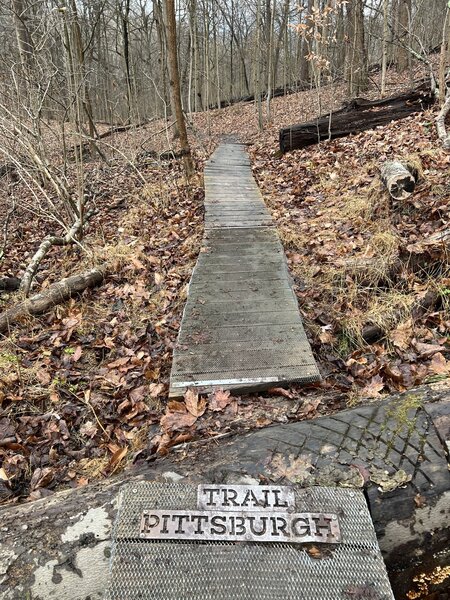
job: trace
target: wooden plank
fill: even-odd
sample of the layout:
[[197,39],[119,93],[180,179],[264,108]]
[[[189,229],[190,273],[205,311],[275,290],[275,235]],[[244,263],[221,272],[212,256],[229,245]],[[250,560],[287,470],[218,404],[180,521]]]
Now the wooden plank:
[[177,397],[184,394],[188,387],[209,391],[219,388],[247,391],[257,390],[293,381],[306,383],[319,380],[320,376],[304,331],[283,249],[268,209],[252,176],[248,157],[240,145],[228,144],[218,147],[205,168],[205,238],[189,287],[188,296],[177,344],[174,350],[170,384],[170,397]]

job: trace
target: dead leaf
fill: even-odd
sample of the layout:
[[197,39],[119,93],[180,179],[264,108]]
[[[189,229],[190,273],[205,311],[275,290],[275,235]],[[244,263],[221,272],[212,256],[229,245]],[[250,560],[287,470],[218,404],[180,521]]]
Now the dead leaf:
[[168,412],[160,419],[160,424],[163,431],[167,433],[180,430],[186,428],[190,427],[196,422],[197,418],[188,412],[183,413],[175,412]]
[[34,490],[46,487],[53,481],[54,477],[54,472],[52,468],[47,467],[45,468],[36,468],[32,476],[30,484],[31,489]]
[[445,375],[450,374],[450,362],[446,360],[442,353],[438,352],[433,357],[430,364],[430,370],[434,373],[440,375]]
[[186,407],[185,403],[174,400],[170,400],[167,405],[168,411],[173,412],[186,413]]
[[112,456],[110,460],[106,469],[106,471],[110,474],[114,473],[118,467],[120,463],[124,458],[127,454],[128,450],[127,446],[122,448],[119,448]]
[[196,418],[204,414],[206,410],[206,400],[199,397],[198,393],[192,390],[188,390],[185,395],[185,401],[186,407],[188,412]]
[[79,345],[75,350],[74,355],[73,353],[72,358],[73,362],[77,362],[80,358],[82,354],[82,346]]
[[98,429],[96,425],[91,421],[88,421],[82,425],[79,430],[81,435],[86,436],[90,438],[94,438],[97,433]]
[[390,332],[389,337],[395,346],[401,350],[405,350],[409,347],[413,334],[413,324],[411,319],[410,319],[399,325],[396,329]]
[[412,475],[408,474],[403,470],[401,469],[392,474],[385,470],[374,467],[370,468],[370,480],[378,485],[379,490],[383,493],[390,492],[400,487],[403,487],[412,480]]
[[445,351],[445,347],[440,345],[429,344],[418,342],[417,341],[414,345],[417,350],[421,356],[425,358],[429,358],[439,352]]
[[49,372],[45,369],[41,368],[36,372],[36,376],[39,381],[42,385],[46,385],[50,384],[51,380],[51,376]]
[[427,504],[427,500],[425,496],[422,496],[419,492],[414,498],[415,505],[419,508],[422,508],[426,506]]
[[287,398],[291,399],[295,398],[294,394],[292,394],[289,390],[279,387],[273,387],[275,388],[270,388],[268,391],[269,394],[276,395],[280,395]]
[[311,462],[311,455],[302,455],[296,457],[292,454],[288,456],[284,456],[280,453],[276,453],[267,468],[275,480],[286,478],[293,483],[304,484],[311,480],[312,476],[311,471],[315,469]]
[[214,391],[209,397],[209,409],[215,412],[222,411],[225,407],[229,405],[233,399],[230,391],[224,391],[220,389]]
[[331,558],[332,554],[330,549],[324,546],[320,547],[312,544],[307,544],[309,545],[305,545],[305,549],[308,555],[312,558],[316,560]]
[[133,389],[130,393],[130,398],[134,404],[135,403],[142,401],[146,398],[148,391],[148,386],[144,385]]
[[115,369],[124,365],[131,361],[131,357],[126,356],[128,357],[122,357],[108,364],[107,367],[109,369]]
[[163,393],[165,388],[164,384],[160,383],[154,383],[150,384],[149,389],[150,397],[155,398],[159,396]]
[[306,418],[310,418],[314,416],[317,410],[317,409],[321,403],[321,399],[320,398],[316,398],[309,401],[303,405],[299,413],[298,413],[300,417]]
[[379,398],[381,397],[380,393],[384,387],[384,382],[382,377],[378,374],[373,377],[368,385],[364,387],[361,391],[361,396],[369,398]]

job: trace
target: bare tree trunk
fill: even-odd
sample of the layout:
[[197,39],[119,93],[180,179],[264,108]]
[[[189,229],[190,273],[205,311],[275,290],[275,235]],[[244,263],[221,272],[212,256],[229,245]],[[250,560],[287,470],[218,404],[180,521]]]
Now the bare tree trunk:
[[255,98],[257,107],[259,131],[262,131],[264,127],[263,119],[261,95],[261,32],[260,34],[261,26],[261,0],[257,0],[256,32],[256,37],[255,80],[254,86],[255,88]]
[[308,61],[306,57],[310,53],[309,42],[309,35],[313,27],[313,23],[311,18],[313,5],[313,0],[308,0],[306,20],[307,29],[305,30],[305,34],[302,36],[301,53],[300,78],[303,84],[310,80],[310,76],[311,66],[310,61]]
[[446,68],[450,55],[450,3],[448,8],[447,8],[444,22],[442,40],[439,70],[439,101],[441,105],[444,105],[446,97]]
[[347,7],[349,26],[349,35],[351,46],[348,68],[348,91],[350,95],[357,96],[367,88],[368,81],[367,66],[367,57],[365,44],[364,27],[364,5],[363,0],[350,0]]
[[273,79],[274,81],[273,72],[273,53],[274,31],[274,24],[276,5],[276,0],[273,0],[273,5],[271,8],[271,0],[268,0],[269,4],[268,4],[270,16],[270,25],[268,45],[268,54],[267,58],[268,62],[267,71],[267,88],[266,109],[266,113],[267,123],[270,124],[272,119],[271,114],[271,104],[272,90],[274,86]]
[[404,47],[408,40],[411,11],[411,0],[398,0],[398,41],[399,45],[397,53],[397,68],[399,72],[403,72],[409,67],[410,55],[406,47]]
[[12,12],[13,10],[15,28],[21,63],[25,85],[24,86],[27,90],[29,82],[29,78],[32,68],[32,63],[34,55],[34,46],[27,25],[27,8],[24,0],[11,0]]
[[170,89],[176,116],[181,148],[183,155],[183,159],[186,176],[189,178],[194,174],[194,167],[189,143],[187,133],[185,120],[182,107],[180,81],[178,64],[177,47],[176,20],[174,0],[165,0],[164,4],[166,13],[167,41],[167,49],[169,61],[170,85]]
[[127,103],[128,113],[128,121],[132,123],[132,88],[130,64],[130,54],[129,31],[130,0],[125,0],[125,10],[121,15],[122,23],[123,45],[123,50],[125,66],[126,84]]
[[382,51],[382,62],[381,85],[381,97],[383,98],[386,93],[386,80],[388,57],[388,37],[389,33],[388,26],[388,0],[383,0],[383,28]]
[[450,134],[447,133],[445,123],[446,117],[450,112],[450,93],[445,102],[436,119],[438,135],[445,149],[450,150]]

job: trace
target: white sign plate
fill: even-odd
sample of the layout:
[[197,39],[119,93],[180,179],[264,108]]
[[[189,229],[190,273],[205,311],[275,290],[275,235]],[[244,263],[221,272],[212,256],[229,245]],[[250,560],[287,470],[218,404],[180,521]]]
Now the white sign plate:
[[336,544],[341,542],[339,523],[336,515],[324,513],[282,513],[269,510],[247,511],[239,513],[214,509],[205,511],[177,510],[147,510],[142,513],[140,528],[140,539],[215,541],[228,541],[304,543],[313,542]]
[[198,508],[202,510],[216,510],[241,512],[244,511],[258,511],[262,510],[288,512],[294,512],[295,508],[295,501],[294,490],[286,486],[229,485],[202,484],[198,486],[197,503]]

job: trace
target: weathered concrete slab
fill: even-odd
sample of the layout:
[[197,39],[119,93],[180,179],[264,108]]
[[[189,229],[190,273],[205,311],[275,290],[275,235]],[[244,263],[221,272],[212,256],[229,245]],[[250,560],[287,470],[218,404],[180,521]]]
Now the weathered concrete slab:
[[206,393],[217,388],[252,391],[294,381],[305,383],[317,381],[320,376],[304,331],[283,248],[259,189],[252,176],[248,156],[239,144],[225,144],[218,148],[205,167],[205,236],[203,246],[190,282],[188,298],[174,355],[171,376],[170,397],[182,396],[190,386]]

